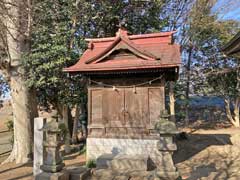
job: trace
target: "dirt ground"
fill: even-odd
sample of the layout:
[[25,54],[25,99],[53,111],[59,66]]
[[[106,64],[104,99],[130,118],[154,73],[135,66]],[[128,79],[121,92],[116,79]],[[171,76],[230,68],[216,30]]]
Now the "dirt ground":
[[[7,163],[9,164],[0,165],[0,180],[32,180],[33,178],[32,167],[32,163],[16,165],[13,163]],[[85,155],[79,155],[79,153],[74,153],[76,154],[67,155],[69,156],[64,157],[64,162],[66,166],[66,167],[71,166],[81,166],[85,164]]]
[[[223,128],[221,129],[211,129],[207,130],[203,129],[196,130],[187,135],[187,139],[177,141],[178,147],[178,151],[174,155],[174,160],[178,169],[182,175],[183,179],[190,180],[240,180],[240,130],[236,128]],[[32,164],[19,165],[15,165],[12,163],[0,165],[0,180],[13,180],[18,179],[25,180],[32,179]],[[83,165],[85,162],[85,156],[83,155],[73,154],[65,157],[65,162],[67,166],[74,165]],[[184,131],[193,131],[191,128]]]
[[8,129],[6,125],[7,121],[11,120],[12,118],[12,110],[11,105],[9,101],[5,101],[2,108],[1,106],[0,109],[0,162],[2,162],[2,160],[6,158],[7,154],[8,155],[12,148],[11,141],[12,133],[8,131]]
[[182,175],[183,179],[194,180],[239,180],[240,178],[240,129],[234,128],[223,128],[225,129],[207,130],[201,129],[194,132],[189,135],[187,140],[177,141],[178,151],[174,155],[174,160],[178,169]]
[[4,102],[2,107],[0,107],[0,132],[6,131],[8,130],[6,126],[6,123],[7,121],[12,119],[12,108],[10,102],[11,101],[6,101]]

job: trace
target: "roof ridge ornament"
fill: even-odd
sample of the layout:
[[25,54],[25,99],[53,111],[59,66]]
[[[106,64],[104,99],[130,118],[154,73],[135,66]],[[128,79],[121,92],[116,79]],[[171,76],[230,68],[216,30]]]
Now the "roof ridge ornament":
[[128,32],[127,29],[121,26],[116,33],[116,36],[119,37],[125,36],[126,38],[128,36]]
[[88,49],[91,49],[92,50],[94,46],[92,41],[91,40],[88,44]]

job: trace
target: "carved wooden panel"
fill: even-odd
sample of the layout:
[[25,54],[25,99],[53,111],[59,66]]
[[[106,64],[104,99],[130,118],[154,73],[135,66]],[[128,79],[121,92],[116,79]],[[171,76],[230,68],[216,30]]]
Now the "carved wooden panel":
[[149,105],[149,112],[150,124],[151,128],[153,128],[155,124],[159,119],[161,114],[161,112],[165,107],[164,91],[164,87],[153,87],[155,88],[150,88],[148,89]]
[[103,120],[105,124],[109,127],[121,127],[125,125],[124,116],[124,89],[119,89],[113,90],[113,88],[104,88],[103,93]]

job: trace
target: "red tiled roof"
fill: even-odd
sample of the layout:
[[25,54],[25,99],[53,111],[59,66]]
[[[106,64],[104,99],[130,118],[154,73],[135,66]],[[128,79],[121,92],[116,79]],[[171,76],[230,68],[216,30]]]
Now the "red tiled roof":
[[[79,61],[74,65],[64,69],[65,72],[91,72],[95,71],[99,72],[104,71],[119,71],[126,70],[151,69],[156,69],[172,67],[179,67],[180,63],[180,45],[172,43],[172,36],[175,32],[174,31],[148,34],[138,35],[128,35],[126,30],[122,29],[118,29],[120,30],[116,33],[116,37],[103,38],[91,39],[86,39],[89,43],[88,48],[83,54]],[[124,52],[122,56],[120,52]]]

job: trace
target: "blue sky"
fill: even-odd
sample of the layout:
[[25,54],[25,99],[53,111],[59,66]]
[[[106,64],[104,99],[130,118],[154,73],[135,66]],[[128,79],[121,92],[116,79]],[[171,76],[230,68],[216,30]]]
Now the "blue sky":
[[213,9],[213,12],[219,12],[219,18],[222,19],[228,19],[239,20],[240,22],[240,0],[218,0],[216,4]]

